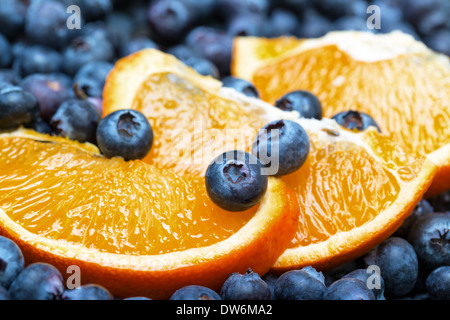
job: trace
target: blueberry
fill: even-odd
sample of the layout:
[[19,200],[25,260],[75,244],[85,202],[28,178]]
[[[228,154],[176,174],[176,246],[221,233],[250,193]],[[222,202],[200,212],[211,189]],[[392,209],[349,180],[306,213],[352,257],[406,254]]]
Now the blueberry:
[[317,271],[314,267],[310,266],[306,266],[301,269],[301,271],[305,272],[310,276],[321,282],[321,283],[325,285],[325,277],[323,273],[319,271]]
[[60,272],[52,265],[45,263],[33,263],[25,268],[16,278],[12,283],[9,289],[9,292],[13,300],[60,300],[64,291],[64,281]]
[[421,199],[407,218],[403,221],[402,225],[398,228],[394,234],[394,236],[396,236],[401,237],[406,239],[411,228],[411,227],[418,218],[426,214],[431,213],[435,210],[434,209],[428,201],[424,199]]
[[264,280],[268,286],[271,294],[271,300],[275,300],[276,299],[275,292],[275,285],[277,280],[279,276],[273,273],[271,273],[269,272],[262,276],[262,280]]
[[342,278],[352,278],[357,279],[365,283],[368,288],[371,289],[374,294],[376,300],[385,300],[384,293],[385,284],[382,276],[378,274],[374,274],[371,270],[365,269],[357,269],[343,276]]
[[123,109],[124,110],[118,110],[108,115],[100,121],[97,131],[97,140],[99,147],[103,154],[107,157],[121,156],[126,160],[143,159],[149,152],[153,143],[153,131],[146,117],[140,111]]
[[299,36],[303,38],[315,38],[320,37],[324,35],[332,29],[332,24],[324,17],[312,9],[308,9],[304,11],[304,16],[302,20],[301,27],[299,32]]
[[229,19],[241,14],[256,14],[262,16],[266,16],[268,13],[270,4],[268,0],[218,0],[218,11],[224,18]]
[[110,42],[105,36],[95,35],[91,35],[81,36],[73,39],[68,47],[66,47],[63,53],[64,59],[64,68],[65,72],[71,75],[74,75],[86,64],[93,61],[104,61],[108,62],[112,61],[115,55],[114,48]]
[[450,213],[429,213],[417,219],[412,226],[408,235],[408,240],[414,248],[417,254],[421,267],[429,271],[444,265],[450,265]]
[[379,245],[370,251],[364,258],[365,263],[369,266],[372,265],[378,266],[385,283],[385,296],[388,298],[396,298],[404,296],[413,290],[418,277],[418,259],[413,247],[409,242],[402,238],[396,237],[390,237]]
[[269,287],[261,278],[258,274],[254,272],[249,268],[244,274],[236,273],[232,273],[223,284],[221,290],[220,295],[223,300],[270,300],[271,296]]
[[113,67],[113,64],[103,61],[91,61],[80,68],[76,74],[74,78],[74,82],[77,88],[81,89],[86,96],[91,97],[102,97],[102,94],[106,79]]
[[46,121],[49,121],[61,104],[71,97],[70,87],[68,87],[64,80],[53,74],[33,74],[24,78],[20,83],[21,87],[25,90],[33,94],[39,103],[40,109],[40,117]]
[[14,242],[7,238],[0,236],[0,287],[9,288],[9,287],[13,281],[24,268],[24,258],[22,253],[20,249]]
[[205,177],[206,189],[210,198],[215,204],[224,209],[230,211],[242,211],[254,206],[261,200],[267,188],[268,180],[261,163],[255,156],[242,151],[235,150],[226,152],[214,159],[212,163],[208,166]]
[[365,18],[354,16],[343,16],[339,18],[334,22],[334,29],[337,30],[347,30],[366,31],[371,31],[371,30],[367,28],[367,22]]
[[62,296],[62,300],[113,300],[113,296],[108,290],[103,287],[99,285],[93,284],[86,284],[74,289],[65,290]]
[[100,120],[100,115],[97,110],[96,107],[87,101],[79,99],[69,99],[62,103],[50,120],[50,124],[57,135],[66,137],[72,140],[76,140],[80,142],[85,142],[96,143],[96,134],[97,126]]
[[192,57],[181,61],[183,62],[183,63],[192,68],[198,73],[205,76],[211,76],[216,79],[220,79],[220,74],[218,69],[212,62],[208,60],[203,58]]
[[425,43],[433,50],[450,56],[450,42],[446,39],[450,39],[450,30],[448,29],[439,29],[441,30],[437,30],[428,36],[424,39]]
[[54,49],[50,47],[38,45],[33,45],[35,46],[30,46],[17,57],[14,62],[14,67],[22,77],[32,74],[37,73],[56,73],[62,71],[63,57],[59,52]]
[[12,69],[0,69],[0,83],[11,85],[18,85],[20,81],[20,77],[16,71]]
[[111,0],[64,0],[65,6],[75,5],[79,6],[82,14],[86,21],[92,21],[101,19],[111,12],[113,8],[113,4]]
[[137,297],[131,297],[123,299],[124,300],[151,300],[150,298],[139,296],[135,296]]
[[427,291],[429,295],[432,300],[450,300],[450,266],[441,266],[431,272],[428,276],[426,280],[426,285]]
[[450,190],[448,190],[444,192],[433,198],[429,199],[428,200],[435,210],[437,212],[443,212],[450,211]]
[[39,117],[37,120],[25,127],[32,129],[37,132],[44,134],[49,134],[50,136],[53,132],[53,131],[49,123],[45,121],[41,118]]
[[245,95],[250,97],[259,98],[259,93],[255,86],[251,83],[249,81],[231,76],[227,76],[222,79],[223,86],[232,88],[239,92],[244,94]]
[[0,286],[0,301],[10,300],[11,299],[8,290],[1,285]]
[[359,131],[362,131],[366,129],[370,126],[374,126],[379,132],[381,131],[379,127],[372,117],[365,113],[351,110],[349,111],[345,111],[337,114],[332,117],[338,124],[348,129],[353,130],[355,129]]
[[308,91],[302,90],[298,90],[286,94],[282,97],[276,101],[275,106],[280,109],[286,111],[297,111],[302,118],[309,118],[322,119],[322,108],[321,104],[319,100],[315,95]]
[[349,11],[350,9],[350,5],[352,1],[344,0],[315,0],[314,3],[314,7],[321,13],[326,16],[327,16],[331,19],[335,19],[342,16],[346,15]]
[[9,67],[10,63],[11,63],[13,54],[12,53],[12,49],[11,45],[6,37],[0,33],[0,68],[4,68]]
[[277,300],[322,300],[326,289],[324,282],[320,281],[315,274],[312,274],[304,270],[293,270],[283,273],[277,280],[275,286],[275,295]]
[[14,130],[20,126],[29,124],[33,122],[38,118],[40,111],[38,102],[32,94],[19,87],[13,86],[5,86],[0,91],[0,131]]
[[23,30],[25,22],[25,18],[29,3],[28,1],[18,0],[2,0],[0,7],[0,32],[7,36],[10,39],[18,38],[17,37]]
[[192,25],[194,21],[194,16],[187,4],[179,0],[158,0],[151,3],[148,10],[148,22],[160,41],[167,43],[175,43],[181,40]]
[[301,125],[291,120],[275,120],[264,126],[258,133],[252,145],[252,153],[258,157],[266,168],[267,173],[271,175],[282,176],[296,171],[304,164],[308,156],[310,147],[309,137]]
[[141,50],[149,48],[158,49],[159,49],[159,45],[155,42],[149,38],[145,37],[136,37],[125,43],[121,46],[120,51],[120,56],[123,57],[127,56]]
[[48,0],[46,1],[32,1],[28,9],[25,22],[25,32],[28,39],[34,43],[53,47],[59,49],[63,48],[67,44],[70,39],[70,29],[67,28],[67,20],[68,16],[65,5],[59,1],[53,0]]
[[323,296],[323,300],[375,300],[375,296],[373,292],[366,285],[363,281],[353,278],[342,278],[332,283],[326,290]]
[[179,289],[174,292],[170,298],[170,300],[222,300],[219,294],[211,289],[203,286],[195,285],[189,285]]
[[166,53],[170,54],[174,56],[178,59],[182,61],[189,60],[187,59],[194,58],[201,58],[200,54],[190,47],[184,44],[177,44],[179,45],[172,46],[167,49],[166,48]]
[[201,56],[209,60],[215,64],[219,70],[220,73],[223,77],[230,74],[231,57],[233,38],[224,31],[211,27],[203,26],[199,26],[190,31],[185,40],[187,45],[193,49]]
[[209,17],[214,16],[215,12],[217,8],[217,0],[182,0],[190,9],[195,15],[196,19],[196,21],[206,21]]
[[239,36],[262,36],[264,33],[264,26],[266,22],[264,18],[258,15],[254,14],[240,14],[230,19],[227,25],[227,32],[230,36],[234,37]]
[[268,37],[274,37],[287,36],[289,35],[294,36],[298,35],[300,28],[301,24],[296,14],[288,10],[281,8],[275,8],[271,13],[269,19],[265,23],[265,35]]

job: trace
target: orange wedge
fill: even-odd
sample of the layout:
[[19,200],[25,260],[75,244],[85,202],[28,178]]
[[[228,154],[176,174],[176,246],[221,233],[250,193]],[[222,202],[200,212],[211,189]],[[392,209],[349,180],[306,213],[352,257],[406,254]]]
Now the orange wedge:
[[385,134],[401,145],[407,152],[418,154],[423,153],[429,156],[439,168],[435,178],[426,195],[428,197],[436,195],[450,188],[450,63],[448,57],[434,52],[408,35],[398,32],[376,35],[371,33],[342,31],[330,33],[319,39],[303,39],[287,38],[269,39],[250,37],[240,37],[235,39],[233,52],[232,69],[233,75],[253,82],[264,100],[272,104],[283,95],[294,90],[307,90],[317,95],[322,104],[324,116],[329,117],[346,110],[358,110],[369,114],[375,119]]
[[261,100],[247,97],[229,88],[223,88],[220,82],[210,77],[201,76],[173,57],[156,50],[149,49],[138,52],[119,61],[108,77],[104,92],[104,115],[124,107],[141,111],[146,115],[153,127],[156,143],[145,161],[157,167],[183,175],[203,176],[207,166],[214,157],[229,149],[249,150],[258,130],[268,122],[278,119],[290,119],[299,122],[308,133],[311,144],[309,157],[301,169],[281,179],[294,192],[300,216],[296,224],[296,233],[287,249],[273,266],[273,270],[280,271],[311,265],[321,269],[330,268],[363,254],[394,232],[417,203],[430,185],[437,167],[423,155],[409,153],[372,128],[360,133],[345,130],[330,119],[319,120],[299,119],[296,112],[284,112]]
[[209,200],[203,179],[195,176],[179,176],[169,170],[158,169],[141,161],[125,161],[121,158],[108,159],[100,155],[96,147],[25,130],[20,130],[0,136],[0,234],[11,238],[21,247],[27,263],[48,262],[58,267],[62,274],[68,277],[67,268],[72,265],[80,267],[82,283],[96,283],[104,286],[118,297],[145,296],[155,299],[167,299],[177,289],[188,284],[199,284],[218,290],[231,272],[244,272],[249,267],[262,274],[267,272],[289,243],[295,232],[295,223],[298,218],[298,206],[292,206],[295,200],[280,179],[269,178],[268,188],[262,200],[257,206],[238,214],[222,210]]

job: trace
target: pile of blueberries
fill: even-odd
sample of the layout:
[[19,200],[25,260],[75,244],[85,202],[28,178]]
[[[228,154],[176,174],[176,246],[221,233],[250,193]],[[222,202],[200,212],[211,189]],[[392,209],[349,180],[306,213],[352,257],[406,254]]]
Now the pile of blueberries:
[[[120,155],[127,159],[139,158],[152,147],[153,135],[146,119],[136,111],[126,110],[102,120],[102,93],[106,77],[118,59],[145,48],[155,48],[174,55],[201,74],[221,79],[225,86],[233,88],[249,96],[258,97],[258,92],[251,83],[229,76],[233,36],[256,36],[273,37],[288,35],[305,38],[318,37],[332,30],[360,30],[382,33],[399,29],[423,41],[432,49],[450,56],[450,0],[147,0],[1,0],[0,11],[0,131],[10,131],[22,126],[44,133],[65,136],[73,140],[97,144],[106,156]],[[432,199],[422,200],[396,233],[366,255],[336,269],[320,272],[311,267],[287,272],[282,275],[267,274],[261,276],[249,269],[245,274],[232,274],[224,284],[220,294],[202,286],[188,286],[174,293],[171,299],[442,299],[450,299],[450,191]],[[27,266],[18,247],[7,238],[0,238],[0,299],[114,299],[107,289],[94,284],[84,285],[78,290],[66,290],[61,273],[49,264],[38,263]],[[323,113],[316,97],[306,92],[294,92],[278,99],[276,106],[284,110],[298,110],[301,116],[320,119]],[[341,125],[362,130],[370,125],[378,126],[368,115],[348,111],[334,117]],[[372,14],[366,10],[372,4],[380,9],[381,29],[368,29],[367,19]],[[135,138],[136,145],[127,149],[112,129],[118,127]],[[370,272],[370,265],[380,269],[380,278]]]

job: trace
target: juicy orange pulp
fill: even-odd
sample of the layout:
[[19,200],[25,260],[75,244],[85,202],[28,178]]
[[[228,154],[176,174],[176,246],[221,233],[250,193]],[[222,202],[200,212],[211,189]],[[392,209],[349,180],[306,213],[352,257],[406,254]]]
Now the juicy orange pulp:
[[[237,214],[222,210],[210,201],[202,178],[191,176],[180,177],[167,170],[160,170],[139,161],[126,162],[119,158],[108,159],[84,151],[73,145],[52,143],[14,137],[0,138],[0,192],[0,207],[16,222],[31,233],[97,250],[103,252],[133,255],[148,255],[165,253],[212,244],[228,238],[248,222],[257,210],[258,206]],[[30,165],[29,159],[35,159]]]

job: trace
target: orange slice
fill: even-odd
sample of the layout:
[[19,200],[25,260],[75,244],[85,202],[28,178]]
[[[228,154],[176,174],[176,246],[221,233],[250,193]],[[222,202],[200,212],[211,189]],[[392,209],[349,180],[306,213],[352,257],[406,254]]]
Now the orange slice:
[[[299,119],[296,112],[284,112],[261,100],[247,97],[231,89],[222,87],[220,82],[209,77],[200,76],[172,56],[151,49],[141,51],[119,61],[108,77],[104,93],[104,114],[124,107],[137,109],[147,116],[153,127],[156,141],[151,155],[144,160],[158,167],[180,174],[204,175],[206,167],[214,157],[228,149],[227,144],[232,144],[234,149],[249,150],[258,130],[265,124],[276,119],[290,119],[299,122],[308,133],[311,144],[310,154],[304,166],[296,172],[281,178],[295,194],[300,215],[296,225],[296,235],[292,239],[288,250],[278,259],[272,269],[280,271],[310,265],[323,269],[334,266],[359,256],[392,234],[421,198],[429,186],[435,173],[436,166],[424,156],[409,153],[372,129],[359,133],[343,129],[330,119],[318,120]],[[196,152],[204,157],[195,157]]]
[[177,289],[188,284],[198,284],[218,289],[231,272],[243,272],[249,267],[262,274],[267,272],[289,243],[295,232],[295,222],[298,218],[297,206],[291,206],[295,202],[280,179],[270,178],[266,194],[257,206],[244,212],[235,213],[222,210],[209,200],[203,178],[192,176],[179,176],[168,170],[159,169],[140,161],[125,161],[121,158],[108,159],[100,155],[96,147],[20,129],[10,134],[0,134],[0,234],[11,238],[22,248],[27,262],[48,262],[58,267],[64,276],[70,276],[66,269],[72,265],[80,266],[82,283],[97,283],[106,287],[118,297],[137,296],[143,295],[155,299],[168,298]]
[[408,35],[398,32],[383,35],[361,32],[345,32],[331,32],[322,38],[314,39],[303,39],[287,38],[269,39],[250,37],[240,37],[235,39],[233,52],[232,69],[233,75],[253,82],[264,100],[272,104],[283,95],[294,90],[307,90],[317,95],[322,104],[325,117],[330,117],[339,112],[347,110],[358,110],[369,114],[375,119],[383,132],[400,144],[409,153],[425,153],[440,167],[435,179],[427,192],[427,196],[434,196],[450,188],[450,65],[448,57],[434,52]]

